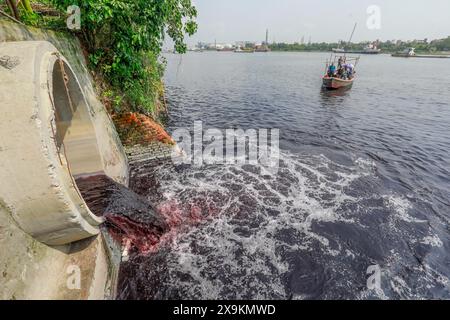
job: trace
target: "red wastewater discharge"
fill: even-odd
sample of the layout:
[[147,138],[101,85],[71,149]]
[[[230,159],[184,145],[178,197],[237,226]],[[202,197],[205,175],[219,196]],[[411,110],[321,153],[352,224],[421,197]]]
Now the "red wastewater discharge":
[[212,218],[219,210],[210,207],[206,211],[198,205],[193,204],[181,205],[178,201],[172,200],[161,203],[155,208],[156,215],[160,216],[164,221],[167,227],[163,232],[155,231],[154,225],[138,222],[126,216],[113,214],[106,212],[105,217],[108,230],[111,236],[123,246],[127,252],[135,252],[139,254],[144,255],[157,252],[162,245],[169,244],[176,239],[179,233],[187,228],[204,223]]
[[[135,252],[139,254],[146,254],[158,251],[162,244],[169,243],[174,240],[182,229],[194,225],[200,224],[218,214],[219,210],[205,200],[198,197],[185,201],[174,199],[168,200],[162,197],[158,191],[159,183],[152,174],[151,163],[149,169],[143,163],[140,168],[131,168],[131,173],[135,170],[146,173],[132,179],[130,189],[119,184],[103,174],[76,177],[76,183],[79,190],[88,207],[95,215],[105,217],[103,228],[110,234],[112,238],[123,246],[128,253]],[[144,146],[156,142],[172,145],[176,143],[162,126],[149,117],[139,113],[128,112],[114,115],[113,119],[121,139],[127,146],[140,145]]]
[[156,207],[152,206],[146,198],[115,182],[105,175],[94,175],[86,177],[77,177],[76,182],[79,190],[90,210],[98,216],[103,216],[105,220],[104,227],[114,240],[121,244],[127,252],[144,255],[158,251],[161,245],[170,243],[175,239],[180,231],[187,227],[204,223],[218,214],[219,210],[216,206],[200,198],[195,198],[184,204],[176,200],[162,200]]
[[[76,177],[76,183],[81,194],[90,210],[97,216],[103,216],[105,220],[104,227],[114,240],[122,244],[126,251],[144,254],[155,252],[165,243],[170,243],[182,229],[192,225],[201,224],[216,215],[219,211],[215,206],[200,198],[191,199],[185,203],[176,199],[168,200],[158,194],[158,183],[151,173],[151,169],[142,164],[142,168],[130,168],[132,169],[145,170],[145,174],[132,180],[132,185],[129,189],[115,182],[104,174]],[[153,142],[159,142],[172,145],[176,143],[163,127],[146,115],[128,112],[114,115],[113,119],[122,141],[128,145],[147,145]]]
[[105,216],[107,229],[112,238],[123,246],[128,253],[131,250],[135,249],[140,253],[145,254],[154,251],[160,241],[163,234],[156,232],[151,225],[147,225],[137,222],[132,219],[125,216],[114,215],[107,213]]

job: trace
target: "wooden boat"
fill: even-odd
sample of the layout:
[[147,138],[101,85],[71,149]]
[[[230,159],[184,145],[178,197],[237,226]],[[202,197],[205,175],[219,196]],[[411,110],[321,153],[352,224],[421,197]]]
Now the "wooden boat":
[[354,79],[354,78],[346,80],[335,77],[330,77],[326,75],[326,76],[323,77],[323,87],[327,89],[328,90],[335,90],[343,88],[349,88],[353,85]]
[[[323,87],[328,90],[335,90],[343,88],[351,88],[355,79],[356,67],[359,61],[360,57],[350,57],[344,56],[340,57],[332,55],[328,61],[327,59],[325,70],[325,74],[322,79]],[[338,76],[339,72],[337,72],[331,76],[329,72],[329,66],[333,64],[338,67],[339,61],[340,59],[344,69],[346,64],[353,64],[354,62],[353,69],[353,73],[349,74],[345,73],[345,68],[343,77]]]
[[237,53],[253,53],[256,51],[253,49],[243,49],[239,47],[240,48],[235,49],[234,52]]
[[[360,57],[347,57],[347,53],[345,49],[341,48],[336,48],[338,49],[333,49],[334,54],[331,54],[330,58],[326,61],[325,74],[322,79],[323,83],[323,88],[330,90],[336,90],[346,88],[351,88],[355,79],[355,68],[359,61]],[[329,67],[333,65],[339,67],[333,73],[329,72]],[[357,24],[355,23],[350,39],[348,42],[349,45],[356,29]],[[367,49],[377,53],[378,49],[374,46],[369,46]],[[347,72],[350,68],[353,72]]]
[[332,49],[333,53],[340,54],[357,54],[374,55],[382,53],[380,48],[379,50],[375,44],[371,44],[361,49],[363,50],[349,50],[341,48],[334,48]]
[[415,48],[408,48],[401,52],[397,52],[393,54],[392,53],[392,57],[406,57],[404,58],[411,57],[416,57]]
[[403,51],[404,52],[399,52],[392,54],[392,57],[414,58],[450,58],[450,55],[446,55],[432,54],[424,55],[416,54],[415,52],[415,48],[408,48]]

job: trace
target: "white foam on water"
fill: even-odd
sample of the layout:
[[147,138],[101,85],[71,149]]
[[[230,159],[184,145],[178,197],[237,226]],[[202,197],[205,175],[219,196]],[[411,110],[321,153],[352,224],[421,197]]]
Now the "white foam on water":
[[[361,283],[355,284],[366,272],[352,270],[352,261],[371,265],[372,261],[364,261],[364,252],[359,248],[349,247],[316,227],[325,224],[347,224],[370,231],[378,226],[363,225],[363,215],[370,215],[380,209],[393,213],[388,217],[387,232],[413,243],[421,242],[434,246],[443,246],[431,231],[429,237],[417,238],[403,226],[427,222],[411,216],[412,203],[406,197],[392,193],[355,196],[353,183],[360,185],[359,179],[376,180],[376,166],[373,161],[360,158],[354,159],[352,165],[341,165],[323,156],[304,156],[281,152],[278,172],[265,171],[259,166],[244,166],[222,165],[198,167],[188,167],[182,170],[175,170],[171,167],[164,167],[155,171],[156,179],[160,185],[158,192],[167,203],[178,203],[180,208],[199,203],[205,217],[209,217],[202,223],[172,234],[166,245],[169,249],[163,251],[167,276],[162,284],[169,291],[182,292],[187,299],[238,299],[242,298],[263,299],[307,299],[312,295],[295,292],[291,295],[286,286],[297,262],[309,256],[314,257],[311,261],[323,269],[341,277],[334,285],[342,292],[362,298],[389,299],[393,293],[404,298],[417,296],[414,291],[398,273],[409,267],[402,264],[404,257],[394,250],[385,259],[386,264],[383,268],[384,285],[382,290],[361,289]],[[444,284],[448,279],[437,271],[423,270],[414,270],[423,275],[425,285],[438,283],[437,276]],[[307,281],[318,278],[327,276],[314,273]],[[311,288],[321,287],[320,279],[318,284],[312,283]],[[321,295],[333,297],[332,293]],[[366,204],[375,203],[373,208]],[[314,272],[313,267],[306,272]]]
[[408,214],[409,211],[412,207],[411,203],[405,198],[401,196],[393,195],[387,195],[383,197],[385,202],[386,202],[387,206],[391,207],[397,213],[396,217],[401,220],[405,222],[412,223],[428,223],[426,222],[428,221],[424,220],[417,219]]
[[430,236],[424,237],[421,242],[421,243],[432,246],[433,247],[441,247],[443,246],[443,242],[441,240],[438,235],[432,235]]
[[193,197],[201,196],[206,203],[210,201],[216,204],[220,211],[211,221],[180,234],[172,241],[168,260],[173,261],[168,271],[172,280],[164,286],[181,286],[189,297],[208,298],[216,299],[226,296],[236,298],[251,297],[255,299],[277,298],[288,298],[282,278],[290,269],[290,264],[284,257],[283,252],[313,251],[319,248],[322,254],[333,256],[348,254],[339,244],[332,247],[328,238],[313,231],[313,224],[325,222],[356,223],[353,219],[344,216],[337,211],[344,203],[358,201],[345,193],[345,188],[362,176],[370,175],[374,164],[358,158],[353,167],[344,166],[334,163],[324,156],[308,157],[282,153],[280,160],[280,167],[277,174],[270,173],[254,166],[208,166],[200,168],[190,168],[188,172],[181,174],[170,171],[159,172],[160,191],[167,200],[186,204]]

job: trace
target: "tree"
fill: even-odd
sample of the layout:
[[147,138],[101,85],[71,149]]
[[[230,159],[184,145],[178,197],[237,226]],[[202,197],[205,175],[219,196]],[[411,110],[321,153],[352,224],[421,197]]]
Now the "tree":
[[33,10],[31,5],[30,0],[22,0],[21,3],[24,9],[27,13],[33,13]]
[[9,9],[9,10],[14,17],[14,18],[18,20],[20,19],[19,10],[18,12],[17,4],[15,0],[5,0],[7,5]]
[[18,2],[17,0],[5,0],[6,4],[11,12],[15,19],[19,20],[20,18],[19,4],[22,9],[23,9],[26,14],[33,14],[33,10],[30,3],[30,0],[22,0]]
[[89,53],[90,62],[98,69],[113,86],[117,87],[126,94],[128,101],[134,109],[142,109],[151,110],[153,106],[150,98],[154,97],[156,86],[159,85],[161,74],[161,67],[157,60],[160,53],[166,33],[174,41],[177,52],[182,53],[186,52],[185,35],[193,35],[197,29],[197,25],[195,21],[197,14],[196,8],[192,5],[191,0],[49,0],[58,8],[65,11],[68,6],[73,5],[79,6],[81,10],[81,28],[79,35]]

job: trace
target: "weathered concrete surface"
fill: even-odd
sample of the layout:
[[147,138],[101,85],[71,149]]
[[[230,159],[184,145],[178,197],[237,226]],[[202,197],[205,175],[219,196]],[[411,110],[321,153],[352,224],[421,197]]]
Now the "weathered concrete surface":
[[53,44],[56,48],[67,60],[77,77],[90,109],[96,131],[98,147],[103,159],[106,174],[116,181],[126,185],[128,184],[128,169],[126,165],[127,160],[122,145],[109,115],[102,104],[99,100],[93,84],[92,78],[87,68],[84,56],[79,41],[73,36],[68,33],[57,33],[52,31],[26,27],[20,25],[12,22],[6,19],[0,18],[0,42],[21,41],[47,41]]
[[[84,229],[86,236],[98,233],[96,225],[100,221],[88,214],[81,202],[77,202],[76,189],[63,168],[70,156],[62,157],[60,169],[56,170],[52,166],[54,162],[53,144],[47,144],[43,149],[51,158],[50,166],[46,168],[47,177],[42,176],[42,156],[31,150],[46,140],[41,131],[40,135],[30,134],[30,140],[23,139],[23,145],[17,145],[11,151],[11,144],[7,143],[0,150],[0,159],[4,166],[0,165],[1,185],[9,188],[3,188],[0,197],[0,299],[101,299],[105,297],[105,289],[114,292],[114,285],[110,282],[114,277],[114,268],[109,259],[109,246],[105,245],[102,235],[69,244],[53,246],[82,238],[78,236],[64,238],[64,234],[70,234],[71,225],[75,225],[75,229]],[[37,40],[45,40],[51,42],[66,58],[65,62],[71,66],[86,100],[95,130],[96,144],[104,172],[119,183],[128,184],[127,161],[121,144],[107,112],[97,98],[78,41],[71,36],[35,29],[31,29],[0,19],[0,57],[9,56],[0,60],[0,127],[1,135],[5,140],[23,137],[29,129],[47,125],[42,119],[51,116],[48,109],[38,109],[36,104],[26,107],[21,103],[17,103],[17,112],[24,111],[28,117],[27,122],[15,121],[10,109],[6,112],[6,100],[11,98],[10,92],[5,91],[4,84],[15,80],[18,88],[14,93],[18,101],[25,102],[24,97],[34,90],[37,98],[45,89],[42,82],[34,89],[30,89],[30,83],[26,83],[26,78],[14,78],[14,71],[30,62],[22,59],[27,52],[27,44],[23,48],[23,52],[2,53],[2,42]],[[52,238],[45,237],[49,232],[47,226],[56,224],[54,219],[62,219],[55,214],[45,221],[45,215],[49,213],[45,208],[51,204],[38,200],[38,206],[29,205],[26,193],[31,191],[34,199],[40,199],[39,191],[50,194],[51,188],[65,190],[58,195],[74,204],[74,220],[67,220],[67,229],[61,227],[61,237],[54,231]],[[22,158],[29,160],[34,158],[29,154],[34,155],[38,165],[23,164],[21,168],[27,172],[30,183],[26,184],[26,175],[18,171],[21,179],[11,178],[11,167],[20,167]],[[61,181],[66,186],[54,185],[44,190],[38,188],[49,179],[47,175],[53,171],[55,177],[65,176]],[[79,266],[81,281],[80,289],[72,289],[66,284],[74,274],[68,274]],[[42,232],[31,235],[23,230],[31,228],[37,230],[41,227]],[[22,194],[12,192],[13,188],[23,189]],[[52,198],[53,203],[59,201],[57,196]],[[14,161],[8,160],[11,156],[15,157]],[[22,132],[16,128],[21,125]]]
[[[70,245],[55,247],[50,247],[37,241],[22,231],[11,218],[10,213],[4,206],[0,205],[0,300],[15,299],[104,299],[111,275],[110,264],[100,236],[78,242]],[[73,267],[77,265],[80,269],[80,289],[70,289],[74,287],[66,284],[72,285]]]
[[[93,174],[103,171],[101,159],[96,143],[95,134],[88,108],[79,87],[76,79],[63,58],[58,57],[56,48],[48,42],[38,41],[0,43],[0,56],[15,57],[21,62],[11,70],[1,70],[0,77],[2,118],[0,128],[0,180],[9,182],[0,185],[0,199],[6,205],[21,228],[36,239],[50,245],[63,245],[96,235],[99,231],[98,227],[103,221],[90,212],[80,195],[74,180],[74,174]],[[65,77],[59,72],[61,64],[65,65]],[[70,91],[70,99],[64,84],[66,80]],[[85,131],[89,136],[84,136]]]
[[144,162],[163,160],[171,159],[174,156],[182,156],[182,153],[177,146],[171,145],[157,141],[154,141],[144,146],[138,145],[131,147],[126,147],[126,152],[128,156],[130,166],[132,166]]

